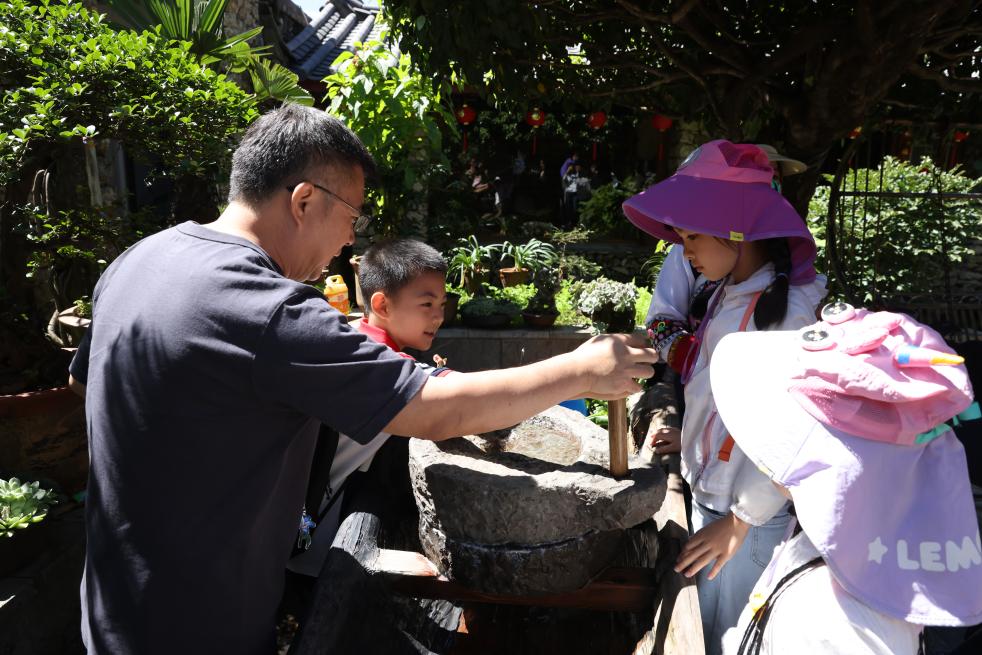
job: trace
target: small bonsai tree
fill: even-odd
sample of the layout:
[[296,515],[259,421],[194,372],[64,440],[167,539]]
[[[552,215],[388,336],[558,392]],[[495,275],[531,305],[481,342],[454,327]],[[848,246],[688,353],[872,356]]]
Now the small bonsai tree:
[[533,284],[535,288],[535,294],[529,301],[525,311],[530,314],[558,314],[556,307],[556,296],[562,285],[561,277],[558,270],[548,267],[543,267],[536,271],[533,277]]

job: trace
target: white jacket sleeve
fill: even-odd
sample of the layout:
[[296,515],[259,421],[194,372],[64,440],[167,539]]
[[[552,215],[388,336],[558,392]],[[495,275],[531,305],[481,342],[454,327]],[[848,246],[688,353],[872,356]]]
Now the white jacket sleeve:
[[780,511],[788,501],[773,484],[768,476],[762,472],[741,452],[737,458],[735,451],[731,456],[730,465],[736,464],[738,468],[733,485],[734,501],[729,510],[737,517],[753,526],[763,525]]
[[695,278],[690,267],[685,259],[682,245],[674,244],[669,252],[664,261],[656,283],[644,324],[648,327],[656,317],[682,321],[687,320],[689,306],[694,290]]

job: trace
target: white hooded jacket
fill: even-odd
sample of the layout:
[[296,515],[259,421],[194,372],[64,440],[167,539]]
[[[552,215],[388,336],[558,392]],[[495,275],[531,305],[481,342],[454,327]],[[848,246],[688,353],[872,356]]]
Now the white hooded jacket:
[[[738,331],[747,308],[755,293],[765,290],[774,278],[774,266],[768,262],[746,280],[737,284],[729,283],[719,287],[708,305],[715,308],[702,337],[698,357],[685,388],[686,407],[682,431],[682,473],[692,489],[694,500],[711,509],[724,513],[731,511],[739,518],[753,525],[761,525],[774,516],[787,502],[773,487],[768,478],[751,463],[737,446],[733,445],[728,462],[719,459],[719,452],[729,434],[717,414],[710,384],[710,363],[714,349],[724,335]],[[812,283],[789,287],[787,312],[782,322],[769,328],[773,330],[793,330],[816,323],[816,308],[826,293],[826,278],[820,274]],[[753,332],[756,328],[752,315],[745,330]]]

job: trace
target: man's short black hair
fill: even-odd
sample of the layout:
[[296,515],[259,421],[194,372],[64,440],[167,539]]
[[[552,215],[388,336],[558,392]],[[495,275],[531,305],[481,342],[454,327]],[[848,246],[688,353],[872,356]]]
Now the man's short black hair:
[[405,238],[384,241],[374,245],[366,251],[359,263],[359,281],[366,307],[366,314],[370,309],[370,299],[374,293],[381,292],[387,295],[393,295],[424,273],[433,272],[445,274],[448,269],[447,262],[439,252],[430,246],[418,240]]
[[299,183],[312,167],[320,166],[361,167],[367,182],[374,180],[376,173],[374,160],[359,138],[339,120],[318,109],[289,103],[263,115],[251,125],[244,135],[233,155],[229,195],[229,200],[256,206],[282,187]]

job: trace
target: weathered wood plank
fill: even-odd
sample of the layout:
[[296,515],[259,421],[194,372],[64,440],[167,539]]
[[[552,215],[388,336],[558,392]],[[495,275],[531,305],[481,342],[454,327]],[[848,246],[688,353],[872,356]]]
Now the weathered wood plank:
[[[290,652],[297,655],[319,655],[323,653],[373,653],[399,655],[414,655],[447,652],[452,644],[461,609],[445,601],[422,601],[395,598],[387,582],[377,571],[377,561],[380,556],[379,542],[384,530],[398,532],[401,512],[391,513],[393,486],[392,467],[408,467],[407,451],[402,440],[391,440],[376,456],[375,462],[367,474],[346,488],[342,514],[344,518],[316,583],[313,600]],[[399,484],[398,494],[410,494],[407,475],[404,487]]]
[[655,575],[652,569],[633,567],[610,567],[584,588],[568,593],[528,596],[517,596],[477,592],[446,579],[423,554],[401,551],[383,550],[375,561],[376,570],[387,579],[393,590],[408,596],[451,600],[457,602],[546,607],[556,607],[635,612],[650,611],[655,597]]

